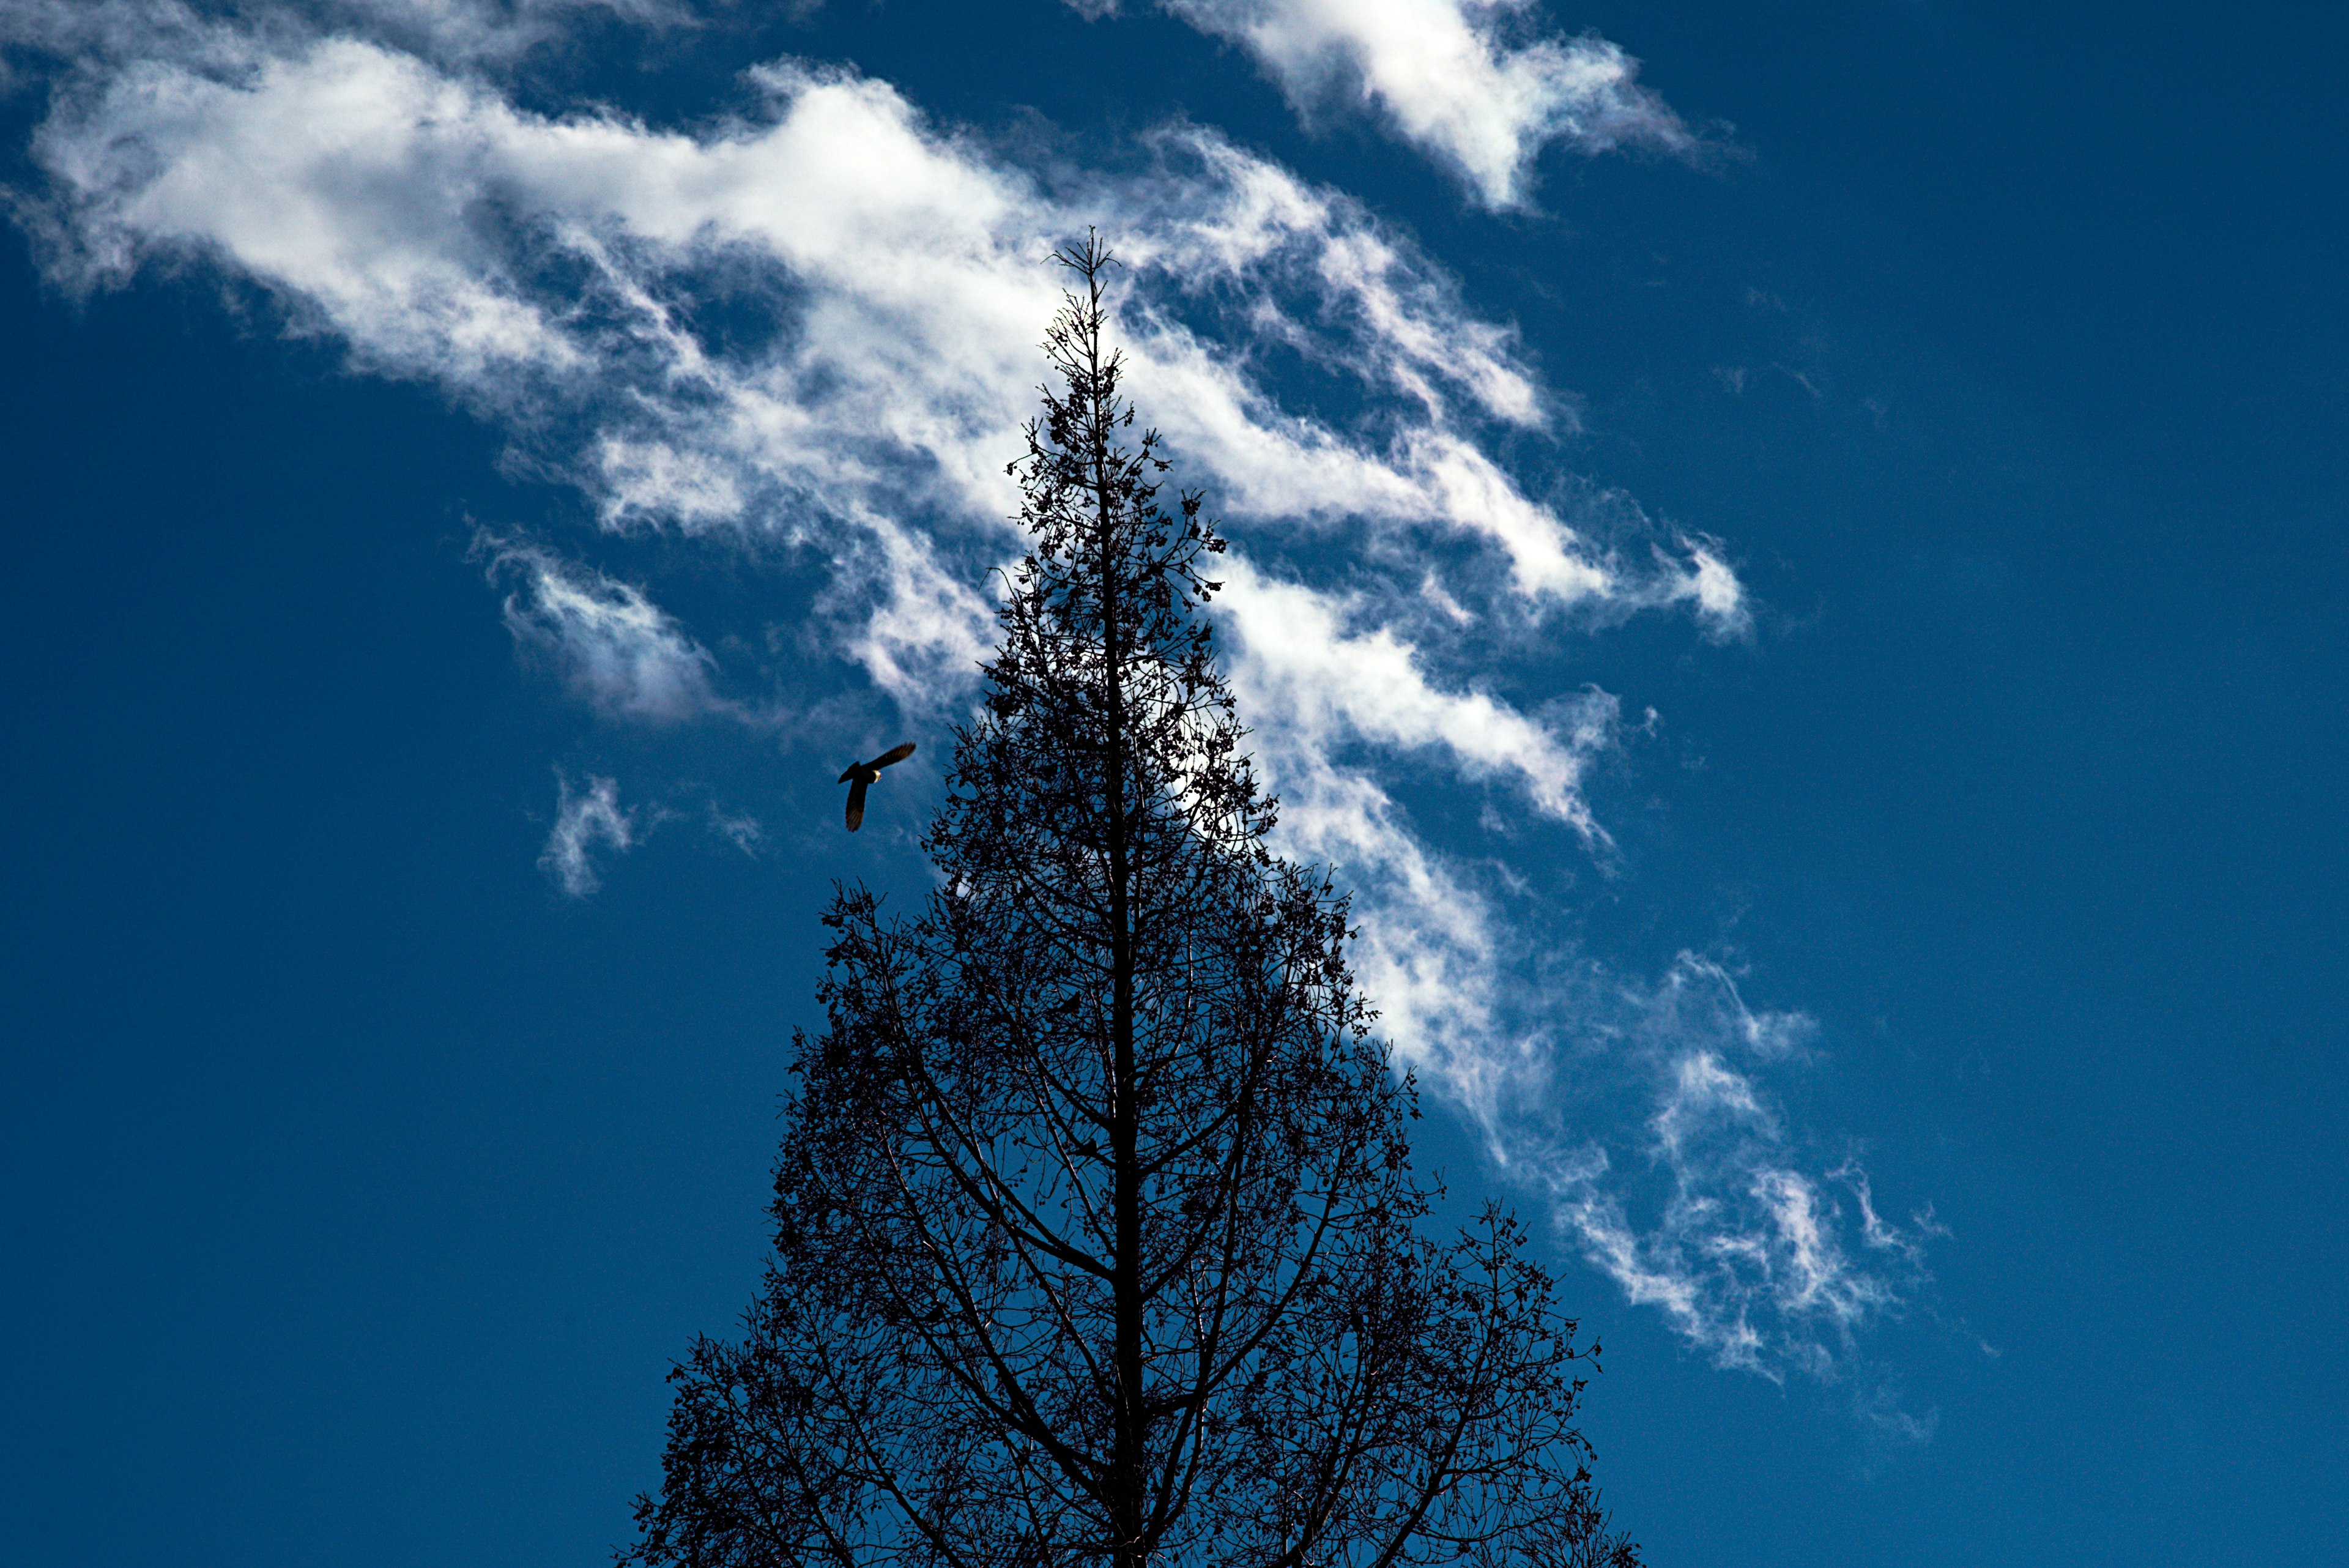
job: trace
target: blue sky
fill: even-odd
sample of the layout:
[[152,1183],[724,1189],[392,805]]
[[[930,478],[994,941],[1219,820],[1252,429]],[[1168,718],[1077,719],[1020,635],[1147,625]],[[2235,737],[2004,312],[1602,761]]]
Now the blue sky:
[[[401,1564],[596,1562],[657,1473],[668,1358],[749,1300],[789,1031],[812,1020],[820,906],[843,877],[915,895],[946,727],[966,703],[1054,277],[1040,258],[1092,223],[1120,247],[1134,394],[1235,541],[1222,642],[1296,855],[1333,864],[1359,893],[1361,975],[1428,1094],[1423,1161],[1521,1208],[1607,1354],[1586,1422],[1619,1516],[1661,1564],[2333,1563],[2349,1536],[2341,787],[2349,754],[2344,24],[2305,6],[1311,5],[1308,0],[698,5],[683,0],[361,0],[196,5],[3,0],[6,506],[7,865],[0,1490],[28,1562]],[[840,833],[838,768],[907,735],[925,746]]]

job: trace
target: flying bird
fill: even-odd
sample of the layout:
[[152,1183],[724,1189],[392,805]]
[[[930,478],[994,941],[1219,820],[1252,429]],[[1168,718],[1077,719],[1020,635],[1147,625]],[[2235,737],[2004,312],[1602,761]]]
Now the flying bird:
[[846,827],[852,833],[859,828],[863,820],[868,786],[879,778],[881,770],[904,760],[916,751],[916,743],[909,742],[902,743],[869,762],[854,763],[841,774],[838,782],[851,784],[846,805]]

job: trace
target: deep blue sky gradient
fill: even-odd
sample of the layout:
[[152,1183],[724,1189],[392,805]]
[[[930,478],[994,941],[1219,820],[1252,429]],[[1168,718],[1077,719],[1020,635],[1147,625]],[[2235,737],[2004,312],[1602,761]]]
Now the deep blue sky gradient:
[[[2344,768],[2349,765],[2345,24],[2310,6],[1601,5],[1551,16],[1622,43],[1683,115],[1732,122],[1742,156],[1707,172],[1651,159],[1544,159],[1543,217],[1483,215],[1410,151],[1357,126],[1303,132],[1245,59],[1154,15],[1095,27],[1034,4],[831,5],[802,28],[767,24],[540,68],[548,103],[589,89],[686,119],[740,100],[733,72],[781,52],[853,61],[940,118],[1001,129],[1030,110],[1073,136],[1187,111],[1409,225],[1583,408],[1564,465],[1728,545],[1765,609],[1754,644],[1713,649],[1665,620],[1559,641],[1557,688],[1595,681],[1661,719],[1592,789],[1624,869],[1552,864],[1594,952],[1650,973],[1683,948],[1733,948],[1751,997],[1816,1016],[1822,1056],[1788,1107],[1803,1127],[1862,1147],[1887,1207],[1934,1206],[1933,1290],[1868,1348],[1939,1428],[1924,1446],[1886,1445],[1830,1391],[1713,1369],[1561,1251],[1568,1295],[1609,1345],[1588,1417],[1612,1501],[1659,1565],[2334,1563],[2349,1542]],[[748,1299],[789,1030],[807,1023],[831,878],[920,887],[884,836],[838,836],[830,777],[782,780],[718,741],[601,728],[518,661],[468,545],[473,522],[576,528],[577,499],[501,469],[502,440],[419,389],[354,376],[206,276],[154,277],[78,305],[42,287],[19,239],[0,254],[7,733],[0,1120],[0,1501],[25,1563],[576,1564],[626,1536],[626,1496],[656,1479],[668,1358]],[[655,745],[761,803],[774,839],[756,861],[680,830],[616,864],[593,901],[563,900],[535,870],[556,764],[608,769]],[[1471,1193],[1489,1179],[1456,1127],[1432,1116],[1424,1155]],[[7,180],[23,186],[37,92],[6,104]],[[876,793],[876,821],[918,820],[913,789]]]

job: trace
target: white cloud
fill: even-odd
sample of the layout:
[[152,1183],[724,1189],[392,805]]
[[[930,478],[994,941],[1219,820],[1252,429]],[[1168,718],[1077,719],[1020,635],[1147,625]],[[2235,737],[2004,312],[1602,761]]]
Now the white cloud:
[[981,663],[993,650],[994,606],[941,566],[931,540],[916,531],[867,513],[868,547],[843,562],[843,570],[817,608],[841,620],[843,648],[907,716],[948,722],[961,709]]
[[1802,1167],[1801,1144],[1757,1076],[1760,1067],[1805,1049],[1816,1027],[1801,1014],[1754,1012],[1739,995],[1732,973],[1720,962],[1684,952],[1660,986],[1619,989],[1612,1013],[1595,1013],[1615,1043],[1615,1064],[1644,1084],[1651,1111],[1640,1136],[1610,1144],[1570,1137],[1564,1122],[1526,1116],[1499,1130],[1524,1178],[1548,1189],[1564,1233],[1636,1303],[1658,1306],[1679,1333],[1720,1363],[1778,1379],[1794,1371],[1857,1386],[1878,1427],[1928,1436],[1930,1418],[1901,1416],[1856,1354],[1859,1334],[1872,1324],[1899,1315],[1927,1282],[1922,1242],[1941,1231],[1927,1211],[1899,1227],[1878,1214],[1867,1174],[1853,1158],[1820,1173]]
[[[1281,847],[1298,857],[1336,866],[1355,894],[1364,936],[1351,949],[1358,979],[1381,1007],[1380,1026],[1433,1093],[1473,1118],[1506,1178],[1547,1202],[1563,1241],[1636,1305],[1657,1310],[1673,1331],[1720,1366],[1779,1381],[1796,1374],[1843,1388],[1862,1417],[1890,1439],[1926,1441],[1933,1417],[1907,1411],[1868,1356],[1862,1336],[1929,1290],[1923,1244],[1940,1231],[1927,1212],[1898,1225],[1878,1212],[1866,1172],[1851,1158],[1822,1172],[1758,1075],[1803,1047],[1814,1027],[1801,1015],[1751,1011],[1719,962],[1684,954],[1661,983],[1643,988],[1572,955],[1542,955],[1541,899],[1509,898],[1413,831],[1397,802],[1368,774],[1286,750],[1270,754],[1282,796]],[[1646,1117],[1626,1126],[1609,1107],[1645,1103]]]
[[1689,558],[1689,566],[1671,586],[1670,597],[1692,602],[1701,620],[1717,641],[1747,637],[1753,622],[1745,591],[1733,569],[1723,560],[1713,544],[1684,539],[1679,541]]
[[582,899],[596,891],[601,884],[593,852],[599,844],[623,854],[637,842],[636,810],[620,806],[615,780],[590,775],[585,792],[575,791],[567,778],[558,774],[558,811],[538,864],[567,896]]
[[520,644],[558,664],[575,691],[610,715],[671,722],[726,707],[712,692],[709,680],[715,660],[638,587],[561,558],[541,545],[484,535],[476,551],[489,557],[492,578],[516,584],[503,603],[503,619]]
[[502,65],[572,35],[583,25],[609,20],[645,31],[698,26],[693,0],[298,0],[275,5],[218,0],[5,0],[0,5],[0,44],[84,65],[140,57],[201,58],[216,67],[251,61],[258,51],[290,47],[331,33],[365,35],[445,66]]
[[[1159,7],[1205,33],[1244,47],[1302,115],[1351,100],[1373,110],[1397,134],[1446,167],[1488,208],[1507,209],[1524,205],[1537,154],[1553,141],[1590,155],[1630,145],[1687,154],[1698,140],[1657,94],[1637,83],[1638,64],[1614,44],[1595,36],[1531,37],[1531,0],[1160,0]],[[1116,0],[1068,0],[1089,17],[1113,13]]]
[[1586,757],[1610,743],[1614,704],[1603,699],[1563,738],[1485,691],[1443,691],[1427,680],[1415,649],[1384,624],[1362,632],[1349,631],[1344,604],[1303,584],[1268,577],[1241,556],[1229,556],[1220,571],[1226,586],[1217,606],[1227,631],[1235,682],[1247,711],[1273,716],[1283,749],[1325,756],[1350,739],[1403,749],[1439,748],[1465,777],[1513,777],[1538,812],[1571,826],[1588,841],[1605,838],[1579,793]]
[[708,807],[707,823],[710,831],[731,844],[745,855],[755,857],[759,855],[766,838],[764,828],[755,817],[746,813],[730,811],[713,803]]
[[[47,204],[30,210],[51,275],[70,287],[105,286],[147,265],[208,268],[267,293],[292,327],[347,344],[359,367],[429,383],[510,431],[530,471],[567,478],[612,530],[665,530],[812,568],[810,617],[793,630],[859,669],[906,717],[932,724],[959,711],[991,638],[988,571],[1018,543],[1005,464],[1039,379],[1037,339],[1061,279],[1044,258],[1097,223],[1117,243],[1117,313],[1133,385],[1180,462],[1181,477],[1211,492],[1237,542],[1220,616],[1262,763],[1283,798],[1282,845],[1340,867],[1361,893],[1360,977],[1383,1011],[1384,1029],[1516,1169],[1539,1170],[1578,1246],[1698,1344],[1764,1371],[1837,1355],[1836,1325],[1890,1310],[1914,1259],[1864,1189],[1806,1175],[1755,1074],[1800,1056],[1801,1022],[1747,1012],[1725,971],[1689,963],[1642,992],[1562,960],[1551,888],[1513,890],[1414,817],[1400,781],[1431,768],[1490,808],[1605,852],[1584,788],[1590,762],[1616,743],[1616,701],[1571,692],[1527,711],[1493,683],[1455,678],[1506,656],[1506,639],[1554,637],[1641,611],[1679,608],[1715,638],[1741,635],[1751,618],[1736,573],[1718,545],[1666,537],[1600,496],[1588,506],[1541,501],[1485,444],[1494,430],[1569,431],[1506,325],[1478,317],[1456,283],[1359,203],[1232,146],[1212,130],[1176,125],[1150,133],[1123,173],[1031,167],[977,136],[931,125],[886,84],[792,61],[757,72],[757,113],[691,132],[650,128],[610,109],[549,118],[518,107],[483,73],[357,33],[208,23],[124,33],[61,78],[36,141]],[[492,545],[516,636],[615,714],[671,720],[730,710],[715,693],[712,649],[758,639],[693,639],[641,588],[523,545]],[[624,809],[609,779],[564,783],[542,863],[575,897],[596,883],[595,857],[636,844],[657,808]],[[1643,1121],[1594,1144],[1561,1129],[1596,1062],[1636,1077]],[[1475,174],[1496,200],[1564,111],[1508,122]],[[1343,420],[1274,390],[1285,356],[1337,379]],[[771,329],[720,337],[698,326],[712,300],[749,297]],[[1626,1182],[1644,1160],[1666,1176],[1671,1200],[1643,1209]],[[1495,71],[1550,58],[1537,47],[1489,53]]]
[[1268,747],[1261,759],[1281,800],[1277,846],[1296,860],[1335,867],[1354,898],[1362,933],[1349,952],[1358,981],[1380,1010],[1380,1031],[1442,1097],[1459,1105],[1491,1134],[1516,1099],[1543,1079],[1547,1057],[1539,1038],[1516,1026],[1513,981],[1519,971],[1507,924],[1475,876],[1417,833],[1405,810],[1368,769],[1339,767],[1305,746]]
[[[540,441],[584,418],[595,435],[564,453],[615,522],[850,534],[860,513],[940,514],[992,535],[1013,501],[1000,467],[1031,395],[1035,324],[1050,315],[1059,280],[1040,258],[1091,217],[1117,235],[1131,267],[1123,305],[1129,354],[1175,446],[1234,514],[1274,524],[1451,532],[1497,548],[1521,597],[1565,606],[1659,602],[1699,567],[1632,568],[1593,552],[1573,526],[1526,494],[1475,441],[1474,421],[1539,425],[1555,418],[1505,329],[1470,316],[1444,275],[1358,208],[1192,126],[1158,132],[1145,173],[1055,193],[970,140],[933,130],[885,84],[787,63],[762,70],[771,118],[694,138],[596,113],[551,120],[513,108],[481,84],[376,44],[340,36],[215,67],[212,53],[140,61],[81,83],[40,130],[35,151],[53,176],[51,272],[82,286],[123,279],[148,257],[212,259],[272,290],[300,328],[340,336],[363,364],[436,381]],[[1395,406],[1354,431],[1282,407],[1230,348],[1233,337],[1292,340]],[[746,269],[788,310],[774,339],[722,354],[680,325],[677,307],[717,268]]]

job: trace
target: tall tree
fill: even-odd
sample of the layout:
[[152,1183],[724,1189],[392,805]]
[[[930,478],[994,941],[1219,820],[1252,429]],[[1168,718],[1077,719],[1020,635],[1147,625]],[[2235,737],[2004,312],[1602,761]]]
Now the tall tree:
[[1015,464],[1031,547],[1009,581],[983,713],[957,732],[949,796],[926,839],[940,884],[909,919],[858,887],[832,906],[825,1033],[800,1040],[772,1207],[775,1254],[741,1342],[699,1341],[678,1368],[663,1492],[641,1501],[632,1562],[709,1568],[828,1563],[837,1568],[1387,1568],[1393,1564],[1635,1565],[1637,1552],[1607,1531],[1574,1422],[1580,1351],[1512,1220],[1494,1210],[1448,1244],[1429,1237],[1430,1196],[1407,1159],[1413,1088],[1395,1076],[1344,962],[1349,907],[1326,880],[1267,851],[1276,805],[1257,785],[1201,608],[1217,586],[1202,574],[1223,546],[1192,493],[1162,508],[1158,437],[1132,431],[1119,355],[1105,349],[1104,250],[1094,241],[1061,255],[1077,281],[1044,344],[1057,379]]

